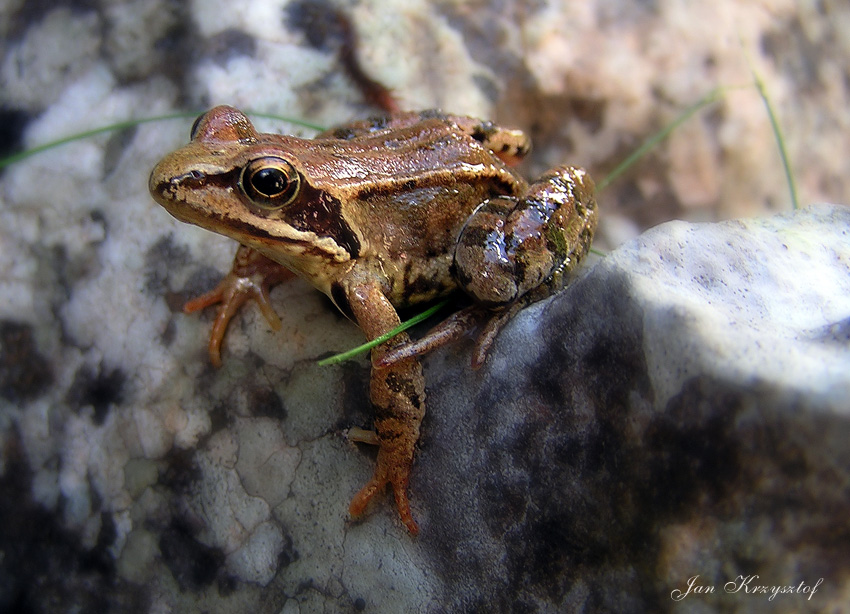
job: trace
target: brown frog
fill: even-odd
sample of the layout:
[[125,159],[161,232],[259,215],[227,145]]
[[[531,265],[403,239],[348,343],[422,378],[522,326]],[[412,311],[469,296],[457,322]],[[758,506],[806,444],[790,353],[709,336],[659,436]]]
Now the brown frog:
[[379,448],[375,475],[353,499],[349,513],[358,517],[373,497],[390,484],[401,519],[412,535],[419,531],[410,511],[407,486],[425,407],[424,381],[419,356],[486,320],[472,363],[479,366],[501,325],[521,307],[561,290],[569,273],[589,249],[598,217],[593,182],[583,169],[557,166],[530,185],[508,166],[528,152],[530,143],[520,131],[504,129],[486,121],[436,112],[401,113],[385,118],[351,123],[307,139],[257,132],[243,112],[221,105],[200,116],[192,130],[190,144],[164,157],[150,173],[151,195],[175,217],[233,238],[240,243],[231,271],[214,290],[186,304],[188,313],[220,302],[208,349],[213,363],[220,364],[220,347],[228,323],[246,299],[254,299],[274,329],[281,325],[268,299],[269,286],[299,274],[321,291],[372,340],[399,325],[398,308],[430,301],[462,288],[474,304],[452,316],[416,343],[403,333],[373,349],[370,394],[375,410],[375,438]]

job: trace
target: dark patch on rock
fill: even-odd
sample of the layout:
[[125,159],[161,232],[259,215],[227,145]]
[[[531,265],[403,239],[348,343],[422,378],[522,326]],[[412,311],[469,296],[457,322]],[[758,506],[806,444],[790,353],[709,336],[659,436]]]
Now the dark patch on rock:
[[130,145],[135,137],[137,130],[137,126],[133,126],[112,132],[109,137],[104,148],[103,165],[103,176],[108,177],[115,170],[124,152]]
[[93,422],[98,425],[103,424],[110,408],[123,400],[123,394],[126,377],[123,371],[117,368],[107,371],[99,370],[95,372],[85,365],[76,374],[67,396],[67,401],[76,412],[86,407],[93,407]]
[[324,0],[315,1],[309,0],[296,0],[287,4],[284,10],[284,18],[289,28],[301,32],[310,46],[316,49],[324,51],[337,51],[344,41],[346,24],[340,17],[338,10],[333,4]]
[[98,8],[98,4],[93,0],[32,0],[20,4],[18,10],[13,11],[9,18],[9,22],[5,30],[14,36],[13,41],[22,38],[30,26],[39,22],[51,11],[64,6],[77,13],[88,13]]
[[48,360],[38,352],[33,335],[32,327],[28,324],[8,320],[0,321],[0,396],[13,403],[20,403],[32,400],[44,393],[53,380],[52,369]]
[[602,128],[607,107],[608,101],[600,98],[585,98],[577,96],[573,96],[569,101],[569,112],[568,116],[576,119],[583,123],[591,134],[596,134]]
[[151,73],[161,74],[167,77],[180,88],[180,94],[174,104],[174,108],[200,108],[208,105],[206,101],[199,99],[193,80],[193,70],[203,55],[203,38],[199,32],[192,17],[192,8],[189,3],[175,2],[168,4],[167,10],[176,13],[172,26],[160,33],[155,34],[156,38],[153,44],[155,56],[150,69]]
[[798,16],[792,19],[777,22],[773,30],[765,31],[760,38],[760,47],[766,56],[773,59],[779,69],[786,74],[788,79],[799,83],[800,90],[809,90],[810,94],[822,93],[824,80],[822,73],[823,58],[831,56],[828,50],[813,42],[810,34]]
[[[712,500],[720,500],[743,474],[735,439],[735,420],[742,407],[741,391],[729,391],[718,397],[716,384],[700,380],[693,380],[685,385],[681,393],[670,400],[666,411],[658,415],[646,429],[643,469],[635,473],[635,477],[646,474],[647,486],[635,493],[639,498],[639,507],[658,521],[683,515],[696,504],[699,497],[710,496]],[[723,413],[709,413],[718,406],[727,407]]]
[[193,485],[201,479],[201,472],[197,464],[195,456],[196,452],[194,449],[182,449],[173,448],[166,458],[166,468],[160,478],[159,483],[177,493],[190,493]]
[[494,103],[499,99],[500,91],[498,82],[488,75],[478,74],[473,76],[473,82],[484,95],[489,102]]
[[846,346],[850,346],[850,317],[833,323],[814,333],[813,337],[816,341],[828,343],[837,343]]
[[160,336],[160,343],[165,347],[169,347],[174,341],[176,337],[177,330],[176,325],[174,319],[169,319],[164,330],[162,332]]
[[347,361],[337,366],[341,370],[343,414],[337,428],[342,429],[355,425],[368,429],[373,429],[374,412],[369,395],[370,369],[354,361]]
[[90,551],[80,543],[77,535],[62,526],[60,515],[45,509],[31,499],[32,474],[21,458],[14,452],[6,458],[6,469],[0,480],[0,550],[0,612],[19,613],[111,613],[148,611],[144,588],[127,583],[117,576],[114,562],[105,548],[114,541],[114,525],[109,514],[102,514],[102,527],[95,547]]
[[4,157],[11,154],[19,152],[23,149],[23,134],[30,119],[30,115],[26,110],[12,108],[0,107],[0,157]]
[[223,31],[211,37],[206,43],[206,53],[214,62],[220,65],[225,65],[231,58],[243,56],[251,58],[255,56],[256,52],[256,40],[251,36],[239,30],[231,28]]
[[278,570],[283,569],[299,559],[298,551],[295,549],[293,540],[291,534],[287,531],[285,527],[280,527],[282,532],[283,542],[278,558]]
[[[622,432],[631,395],[647,397],[649,393],[637,315],[627,299],[585,304],[597,289],[577,285],[566,297],[549,305],[550,315],[569,334],[541,340],[543,354],[506,385],[484,371],[476,406],[481,409],[475,416],[454,417],[454,422],[472,429],[479,444],[487,442],[481,450],[454,450],[435,460],[435,452],[420,457],[417,476],[444,476],[445,484],[413,485],[426,501],[442,500],[441,506],[429,506],[430,524],[441,528],[422,542],[441,560],[450,594],[476,595],[491,608],[507,610],[526,607],[542,598],[553,603],[568,602],[573,588],[612,569],[643,560],[652,553],[651,540],[634,537],[640,530],[634,524],[628,470],[634,451]],[[653,601],[637,575],[618,588],[632,595],[629,599]],[[618,612],[626,601],[603,590],[591,598],[604,607]],[[617,327],[599,338],[586,334],[590,321],[601,317]],[[433,404],[428,419],[437,439],[445,427]],[[492,570],[492,560],[502,560],[502,569]],[[624,287],[622,292],[609,291],[606,295],[627,297]],[[446,433],[448,441],[458,439]]]
[[279,421],[284,421],[287,416],[287,411],[281,398],[272,388],[258,388],[250,390],[250,399],[249,403],[251,412],[254,417],[265,417],[272,418]]
[[222,597],[227,597],[235,593],[239,589],[240,585],[239,579],[229,575],[219,577],[217,584],[218,595]]
[[197,442],[196,449],[199,449],[203,443],[211,436],[229,427],[232,423],[232,417],[228,410],[228,403],[217,403],[214,407],[210,408],[208,412],[210,423],[210,427],[209,434]]
[[186,525],[178,520],[174,520],[170,526],[162,533],[159,542],[159,548],[164,561],[182,590],[191,590],[197,592],[210,585],[216,581],[223,566],[225,557],[223,552],[218,549],[207,546],[198,541]]
[[[169,234],[155,242],[145,255],[145,290],[153,295],[164,295],[168,288],[168,282],[171,270],[175,267],[175,263],[182,263],[189,260],[189,251],[185,246],[174,241],[173,235]],[[182,310],[182,305],[182,301],[180,306]]]

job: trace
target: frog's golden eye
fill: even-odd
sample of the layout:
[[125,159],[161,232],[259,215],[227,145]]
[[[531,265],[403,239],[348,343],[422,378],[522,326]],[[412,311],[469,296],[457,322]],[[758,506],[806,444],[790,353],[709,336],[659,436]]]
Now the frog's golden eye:
[[276,157],[268,156],[251,161],[243,169],[238,183],[241,190],[253,204],[263,209],[272,210],[281,208],[293,201],[299,192],[300,186],[300,176],[290,163],[283,159]]

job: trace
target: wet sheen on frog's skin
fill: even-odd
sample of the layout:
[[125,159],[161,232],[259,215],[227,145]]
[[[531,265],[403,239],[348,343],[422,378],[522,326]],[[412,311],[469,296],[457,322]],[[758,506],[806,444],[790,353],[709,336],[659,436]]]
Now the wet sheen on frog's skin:
[[593,181],[582,169],[567,166],[555,167],[530,185],[508,165],[529,152],[529,142],[522,133],[472,118],[432,112],[395,114],[387,118],[355,122],[321,133],[313,139],[258,133],[244,114],[232,107],[218,106],[198,118],[189,144],[163,158],[150,174],[151,195],[176,218],[233,238],[240,243],[231,271],[214,290],[186,304],[187,313],[220,304],[208,347],[213,364],[221,364],[221,344],[229,321],[248,299],[254,299],[274,329],[281,325],[268,299],[269,287],[298,274],[324,293],[372,340],[399,325],[398,308],[429,301],[461,289],[471,297],[473,305],[453,315],[415,343],[403,333],[373,349],[370,396],[375,409],[375,434],[365,438],[380,445],[375,474],[351,502],[350,513],[359,517],[373,497],[390,484],[401,520],[412,534],[419,532],[410,510],[407,487],[425,404],[424,380],[419,356],[484,323],[472,361],[480,366],[501,325],[516,311],[563,288],[569,273],[589,250],[598,217]]

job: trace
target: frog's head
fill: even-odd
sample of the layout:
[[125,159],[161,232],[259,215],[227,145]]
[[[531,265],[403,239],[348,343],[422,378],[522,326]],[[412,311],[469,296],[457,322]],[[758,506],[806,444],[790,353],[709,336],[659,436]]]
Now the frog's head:
[[281,135],[259,134],[245,115],[233,107],[219,106],[198,117],[192,129],[190,143],[164,157],[151,171],[149,189],[154,199],[176,218],[224,235],[257,249],[285,265],[300,269],[306,264],[305,259],[341,263],[356,257],[360,243],[343,218],[336,199],[314,186],[307,180],[303,160],[309,157],[311,141]]

